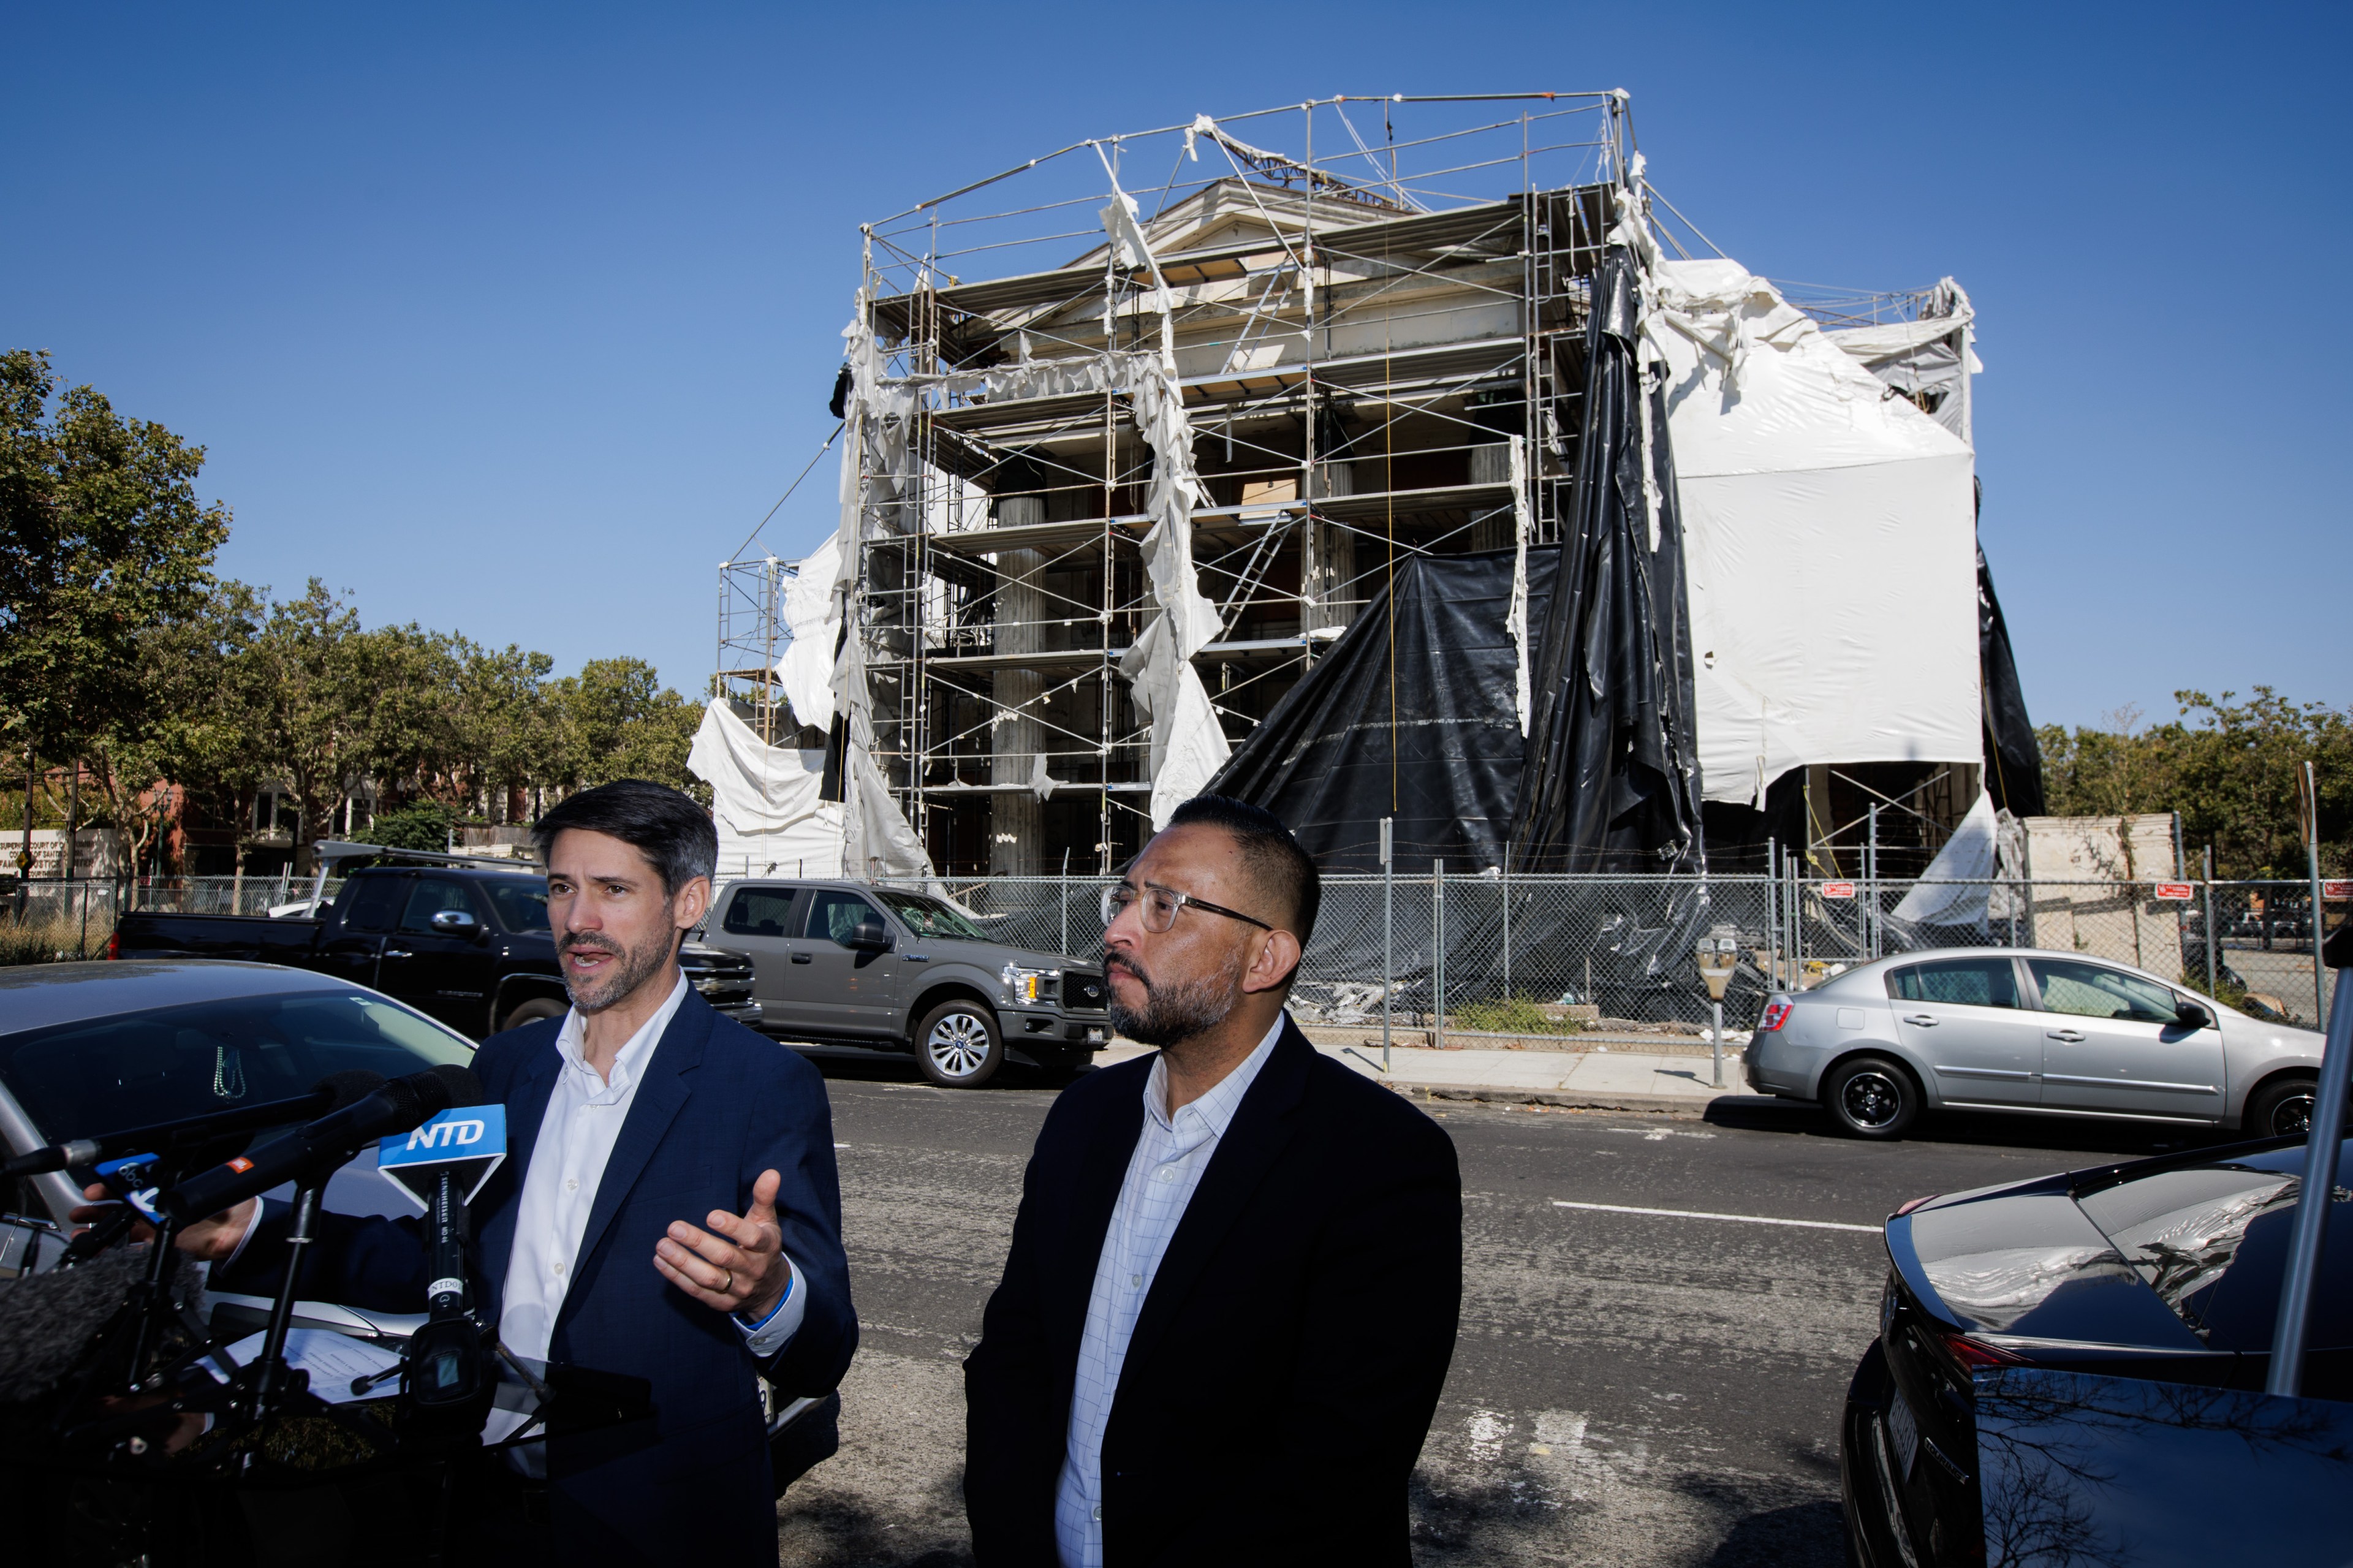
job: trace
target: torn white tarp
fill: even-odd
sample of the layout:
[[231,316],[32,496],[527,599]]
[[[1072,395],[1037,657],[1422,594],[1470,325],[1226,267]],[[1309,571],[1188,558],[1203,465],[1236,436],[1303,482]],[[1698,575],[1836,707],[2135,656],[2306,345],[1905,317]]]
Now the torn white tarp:
[[2000,824],[1991,796],[1982,792],[1948,840],[1892,913],[1896,921],[1941,926],[1983,928],[1988,921],[1989,894],[1999,869]]
[[719,879],[781,874],[836,878],[843,873],[844,811],[840,804],[820,800],[824,752],[770,747],[723,701],[709,703],[687,759],[689,770],[712,788],[714,825],[719,836]]
[[1973,441],[1968,377],[1984,370],[1973,348],[1973,310],[1967,293],[1949,277],[1939,281],[1919,319],[1827,331],[1824,335],[1867,368],[1885,384],[1922,404],[1937,422],[1967,443]]
[[1645,326],[1667,363],[1670,426],[1684,531],[1699,749],[1705,798],[1757,805],[1773,778],[1801,765],[1875,761],[1977,762],[1982,750],[1971,454],[1968,445],[1888,389],[1770,286],[1732,260],[1659,262],[1660,307]]
[[841,625],[841,543],[839,535],[829,538],[802,561],[784,594],[783,616],[790,641],[776,668],[796,722],[829,730],[835,710],[831,683]]
[[1509,437],[1509,461],[1514,520],[1514,570],[1507,616],[1507,629],[1515,649],[1514,701],[1519,730],[1524,738],[1527,735],[1532,704],[1531,650],[1529,646],[1527,562],[1532,522],[1528,507],[1526,443],[1522,435]]

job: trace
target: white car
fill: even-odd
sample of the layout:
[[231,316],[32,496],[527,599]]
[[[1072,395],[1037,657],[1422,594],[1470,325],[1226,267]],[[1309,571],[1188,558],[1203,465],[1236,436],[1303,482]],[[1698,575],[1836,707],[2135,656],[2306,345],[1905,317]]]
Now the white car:
[[2302,1136],[2308,1123],[2324,1038],[2314,1031],[2256,1019],[2147,973],[2076,952],[1981,948],[1906,954],[1862,964],[1809,991],[1771,995],[1746,1052],[1746,1080],[1757,1092],[1821,1103],[1847,1132],[1877,1140],[1900,1137],[1924,1110],[1992,1110],[2233,1127],[2253,1137]]

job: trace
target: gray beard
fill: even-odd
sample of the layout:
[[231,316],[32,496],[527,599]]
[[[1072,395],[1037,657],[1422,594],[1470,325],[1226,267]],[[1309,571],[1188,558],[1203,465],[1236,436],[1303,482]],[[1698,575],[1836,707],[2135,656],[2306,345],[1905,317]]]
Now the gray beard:
[[617,953],[618,960],[609,978],[596,984],[575,982],[568,971],[564,973],[565,984],[574,1007],[586,1016],[605,1011],[631,994],[665,966],[670,956],[674,932],[635,952],[579,942],[571,945]]
[[1204,1033],[1224,1022],[1239,1002],[1240,964],[1230,964],[1223,973],[1156,984],[1125,959],[1120,967],[1127,968],[1145,991],[1143,1008],[1132,1011],[1123,1005],[1112,988],[1107,1010],[1116,1033],[1142,1044],[1162,1048]]

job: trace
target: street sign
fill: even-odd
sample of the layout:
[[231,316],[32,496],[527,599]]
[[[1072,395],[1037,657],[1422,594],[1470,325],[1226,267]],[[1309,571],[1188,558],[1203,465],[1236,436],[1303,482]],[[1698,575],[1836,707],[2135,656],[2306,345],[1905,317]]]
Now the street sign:
[[2189,901],[2194,897],[2194,886],[2188,882],[2160,882],[2154,885],[2153,897],[2158,900]]
[[2353,900],[2353,879],[2327,880],[2322,882],[2322,896],[2324,900],[2341,901]]
[[1820,896],[1826,900],[1853,900],[1856,896],[1856,885],[1852,881],[1831,881],[1820,884]]

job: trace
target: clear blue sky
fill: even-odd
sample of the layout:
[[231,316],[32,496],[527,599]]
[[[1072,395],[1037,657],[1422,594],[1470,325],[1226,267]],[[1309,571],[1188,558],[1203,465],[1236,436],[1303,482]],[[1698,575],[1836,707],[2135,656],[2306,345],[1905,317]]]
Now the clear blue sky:
[[[2348,463],[2347,10],[2337,6],[64,6],[5,0],[7,90],[0,95],[0,344],[49,349],[58,371],[209,448],[201,490],[237,513],[223,570],[290,594],[313,574],[352,593],[369,624],[412,621],[580,660],[631,652],[691,695],[712,665],[715,572],[832,427],[824,409],[858,267],[856,224],[1075,139],[1330,94],[1628,88],[1653,179],[1729,253],[1767,276],[1887,289],[1958,277],[1981,313],[1978,431],[1989,548],[2038,721],[2090,723],[2127,703],[2165,718],[2178,686],[2353,700],[2346,562]],[[831,458],[767,528],[777,553],[797,556],[831,529]]]

